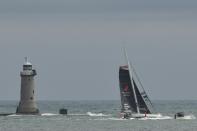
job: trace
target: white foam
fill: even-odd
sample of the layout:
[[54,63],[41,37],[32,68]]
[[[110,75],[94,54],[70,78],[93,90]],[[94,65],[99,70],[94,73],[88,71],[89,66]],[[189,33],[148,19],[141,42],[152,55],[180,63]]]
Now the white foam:
[[129,119],[116,118],[111,117],[113,118],[108,118],[104,117],[106,118],[103,117],[102,118],[90,119],[88,120],[93,120],[106,121],[110,120],[115,121],[124,121]]
[[191,115],[185,116],[185,119],[196,119],[196,118],[192,113]]
[[23,116],[28,117],[37,116],[39,115],[27,114],[10,114],[12,115],[8,115],[8,117],[19,117]]
[[60,114],[47,113],[42,113],[41,116],[56,116]]
[[75,113],[77,114],[66,114],[69,116],[88,116],[88,114],[83,114],[77,113],[79,114]]
[[7,116],[10,117],[15,117],[22,116],[24,115],[12,114]]
[[[128,119],[118,118],[108,118],[108,120],[118,120],[116,121],[122,120],[126,120]],[[135,118],[130,118],[130,120],[134,119]]]
[[[163,115],[159,113],[157,114],[145,114],[147,115],[141,114],[135,114],[131,115],[134,116],[128,119],[129,120],[134,120],[132,119],[139,120],[164,120],[173,119],[173,117],[167,116],[163,116]],[[121,118],[124,119],[126,118]]]
[[168,116],[162,116],[160,117],[151,118],[147,117],[141,118],[138,120],[165,120],[174,119],[172,117]]
[[87,112],[87,115],[90,116],[101,117],[105,116],[109,116],[111,115],[107,115],[102,113],[97,113]]

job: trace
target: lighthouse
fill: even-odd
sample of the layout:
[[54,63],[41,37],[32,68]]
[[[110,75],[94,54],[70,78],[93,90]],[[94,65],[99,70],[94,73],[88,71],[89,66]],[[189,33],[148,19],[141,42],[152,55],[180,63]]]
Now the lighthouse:
[[36,103],[35,96],[35,91],[34,76],[36,76],[37,75],[36,70],[35,71],[32,67],[32,64],[29,62],[28,61],[26,56],[25,61],[25,62],[23,66],[23,71],[20,72],[21,80],[21,86],[20,97],[20,101],[16,111],[17,114],[31,114],[35,115],[39,114],[39,110]]

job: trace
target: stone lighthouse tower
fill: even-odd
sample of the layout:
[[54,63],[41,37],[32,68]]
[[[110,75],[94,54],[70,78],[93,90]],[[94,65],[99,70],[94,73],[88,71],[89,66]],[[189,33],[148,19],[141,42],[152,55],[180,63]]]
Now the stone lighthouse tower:
[[26,56],[25,61],[25,62],[23,66],[23,71],[20,72],[21,80],[21,86],[20,97],[20,101],[16,111],[17,114],[39,114],[39,110],[36,103],[35,97],[35,93],[34,76],[38,75],[36,74],[36,70],[32,69],[32,64],[29,62],[28,61]]

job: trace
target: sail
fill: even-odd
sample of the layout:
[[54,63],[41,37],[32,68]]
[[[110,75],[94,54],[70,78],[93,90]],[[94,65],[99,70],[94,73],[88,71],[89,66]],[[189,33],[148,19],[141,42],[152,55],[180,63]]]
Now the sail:
[[[121,66],[119,70],[119,76],[120,92],[121,98],[122,112],[125,112],[138,113],[137,108],[139,108],[139,113],[145,113],[149,114],[152,113],[150,109],[150,104],[147,103],[150,102],[146,100],[148,100],[148,97],[145,91],[140,92],[139,88],[138,88],[136,83],[134,79],[132,77],[133,83],[133,84],[131,83],[131,79],[129,73],[128,66]],[[137,103],[136,103],[133,89],[132,85],[134,86],[134,88],[137,100]]]

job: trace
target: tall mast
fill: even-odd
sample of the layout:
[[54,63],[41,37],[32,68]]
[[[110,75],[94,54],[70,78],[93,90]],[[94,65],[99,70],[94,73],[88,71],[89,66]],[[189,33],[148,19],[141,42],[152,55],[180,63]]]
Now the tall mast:
[[128,66],[129,75],[131,80],[131,83],[134,95],[136,107],[137,107],[137,113],[139,114],[140,113],[139,108],[138,102],[135,89],[134,86],[132,72],[132,68],[130,63],[128,57],[125,47],[124,48],[123,47],[125,56]]

